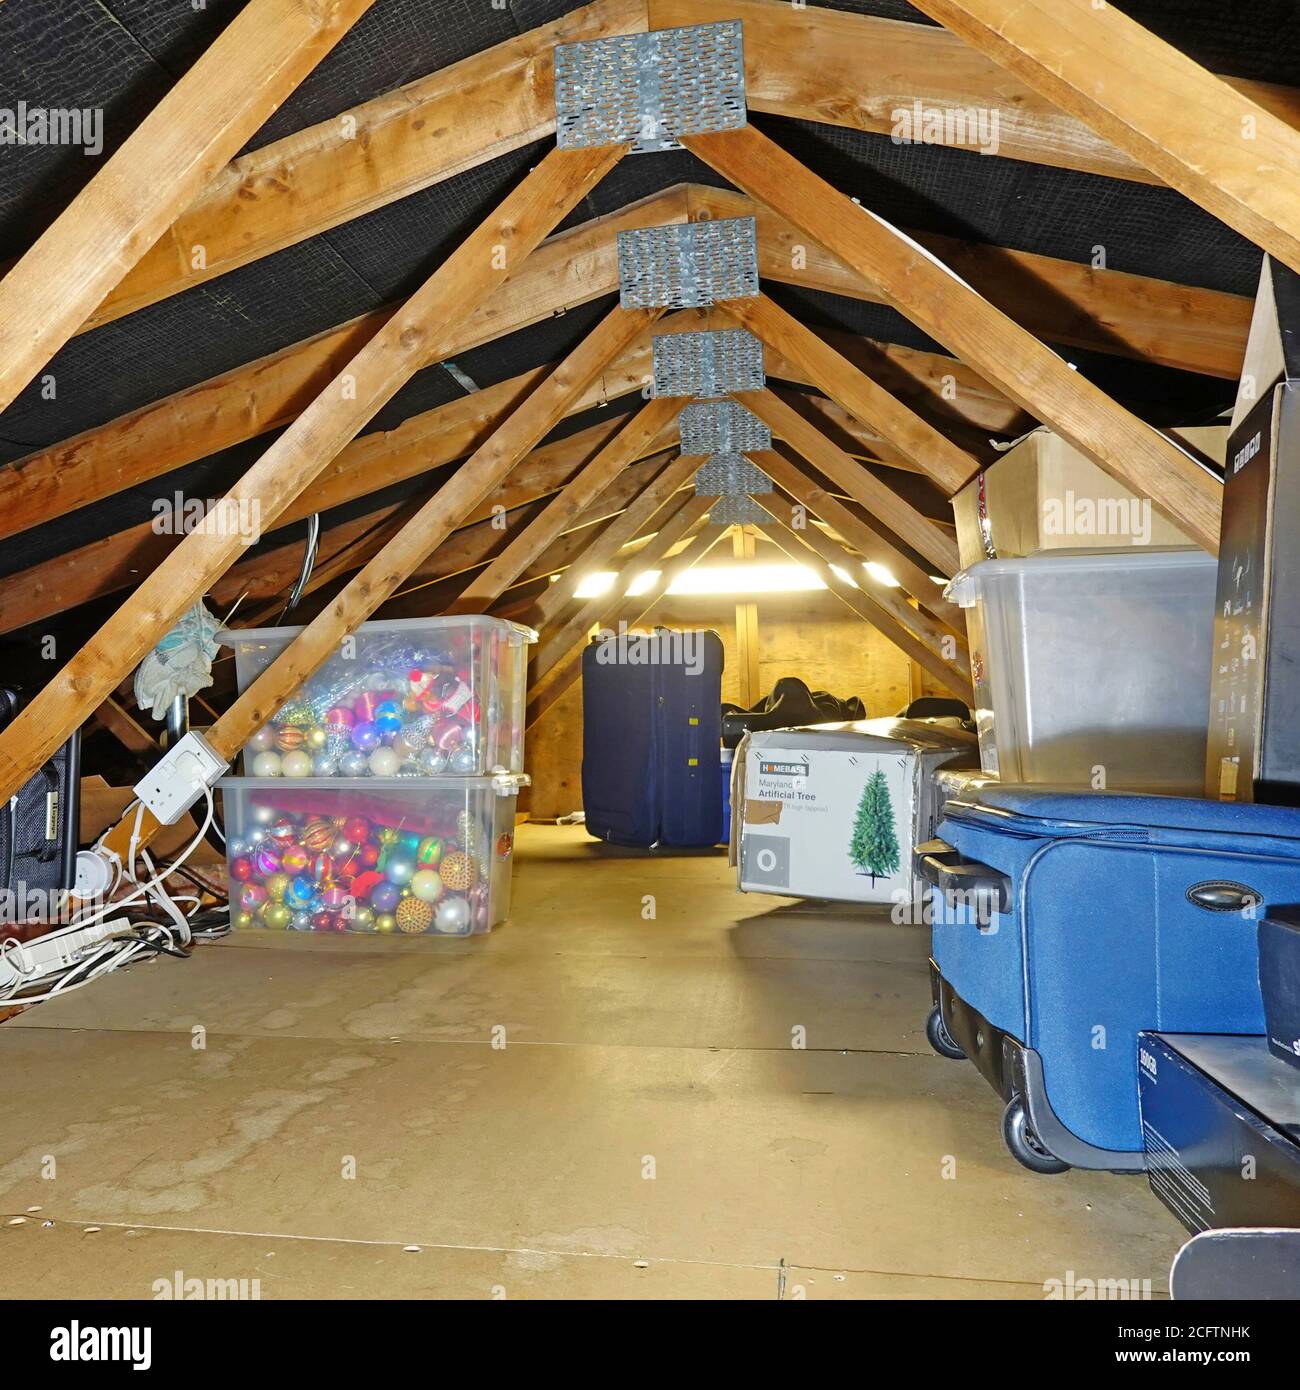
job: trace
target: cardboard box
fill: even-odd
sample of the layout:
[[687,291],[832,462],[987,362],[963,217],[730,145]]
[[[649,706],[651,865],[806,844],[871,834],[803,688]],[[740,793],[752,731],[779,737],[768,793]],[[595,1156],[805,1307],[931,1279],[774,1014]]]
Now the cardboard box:
[[[963,569],[990,558],[1014,559],[1056,549],[1116,549],[1131,545],[1184,548],[1194,544],[1179,528],[1159,514],[1147,499],[1137,497],[1059,435],[1042,428],[1025,437],[952,498],[960,559]],[[1227,425],[1173,429],[1168,432],[1201,458],[1222,466],[1228,433]]]
[[971,768],[978,762],[974,734],[918,721],[881,719],[747,733],[737,751],[733,773],[733,806],[739,809],[738,885],[741,890],[830,900],[902,904],[916,901],[919,895],[911,864],[913,845],[932,837],[942,808],[934,780],[938,767],[955,762]]

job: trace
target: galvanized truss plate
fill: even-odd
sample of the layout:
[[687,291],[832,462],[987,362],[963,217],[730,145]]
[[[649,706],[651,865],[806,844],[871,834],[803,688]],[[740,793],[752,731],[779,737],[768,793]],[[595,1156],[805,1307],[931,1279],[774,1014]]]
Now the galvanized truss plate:
[[684,407],[680,415],[681,452],[686,455],[748,452],[768,450],[771,446],[771,432],[765,424],[738,403],[730,400],[698,403]]
[[739,453],[720,453],[712,456],[696,471],[695,490],[698,495],[711,496],[772,493],[773,489],[771,481],[756,465]]
[[677,137],[742,128],[747,122],[742,25],[736,20],[559,45],[555,51],[555,97],[559,148],[617,145],[630,142],[633,153],[680,149]]
[[708,524],[718,526],[741,525],[757,525],[772,524],[773,518],[761,505],[748,495],[740,494],[720,498],[709,511]]
[[720,219],[619,232],[618,240],[621,305],[626,309],[659,307],[676,308],[707,307],[718,301],[758,296],[759,282],[755,218]]
[[765,382],[763,346],[760,340],[742,328],[715,331],[668,334],[653,337],[654,394],[659,397],[722,397],[731,393],[763,389]]

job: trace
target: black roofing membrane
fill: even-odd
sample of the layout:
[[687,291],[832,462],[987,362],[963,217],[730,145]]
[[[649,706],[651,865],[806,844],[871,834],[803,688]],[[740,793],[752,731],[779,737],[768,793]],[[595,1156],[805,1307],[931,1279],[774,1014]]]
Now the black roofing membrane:
[[[547,151],[544,143],[514,152],[71,341],[50,363],[54,399],[36,381],[0,417],[1,464],[287,346],[411,293]],[[1259,250],[1172,190],[942,147],[895,144],[886,137],[761,115],[755,123],[830,182],[897,225],[1089,263],[1102,245],[1108,267],[1243,294],[1254,293]],[[174,0],[8,0],[0,6],[0,106],[97,107],[104,111],[105,155],[117,147],[243,5],[240,0],[209,0],[200,11]],[[248,144],[257,148],[579,7],[567,0],[379,0]],[[1128,0],[1125,11],[1218,72],[1300,86],[1300,29],[1291,0]],[[238,477],[275,437],[267,434],[37,529],[0,550],[0,574],[8,574],[147,518],[152,499],[175,488],[209,496]],[[103,164],[76,148],[0,147],[0,259],[22,254]],[[1061,353],[1113,395],[1154,423],[1207,419],[1232,398],[1231,384],[1113,356],[1062,348]],[[456,357],[456,367],[480,388],[565,355],[610,308],[606,298]],[[576,207],[564,225],[576,225],[683,181],[726,184],[686,151],[627,158]],[[901,316],[883,306],[771,285],[772,295],[819,327],[835,327],[910,346],[941,350]],[[365,428],[385,429],[465,393],[461,380],[437,365],[418,374]],[[903,0],[842,0],[822,7],[928,24]],[[570,420],[556,437],[582,425]]]

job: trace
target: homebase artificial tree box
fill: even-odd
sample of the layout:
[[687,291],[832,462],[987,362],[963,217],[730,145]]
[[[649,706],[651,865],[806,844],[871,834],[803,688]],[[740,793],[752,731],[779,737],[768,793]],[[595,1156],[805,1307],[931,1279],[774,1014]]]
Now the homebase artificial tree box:
[[910,903],[920,898],[911,870],[912,846],[933,837],[942,807],[934,782],[938,768],[950,765],[978,766],[977,742],[973,733],[921,721],[879,719],[746,734],[737,751],[732,792],[733,824],[739,824],[736,860],[740,891],[859,902]]
[[[1064,439],[1048,429],[1038,429],[1024,437],[952,498],[960,561],[963,569],[990,558],[1024,558],[1047,550],[1092,548],[1113,549],[1123,546],[1186,547],[1195,545],[1182,531],[1155,511],[1148,499],[1137,496]],[[1167,433],[1200,459],[1222,466],[1226,451],[1227,425],[1170,429]]]

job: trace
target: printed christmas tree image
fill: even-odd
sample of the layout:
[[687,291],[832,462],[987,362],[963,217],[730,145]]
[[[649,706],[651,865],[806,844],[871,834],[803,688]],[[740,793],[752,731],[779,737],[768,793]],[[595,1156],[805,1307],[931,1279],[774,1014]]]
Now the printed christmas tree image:
[[870,874],[874,885],[876,877],[888,877],[898,871],[900,851],[895,832],[894,818],[887,780],[883,771],[876,769],[867,780],[858,805],[848,856],[861,874]]

